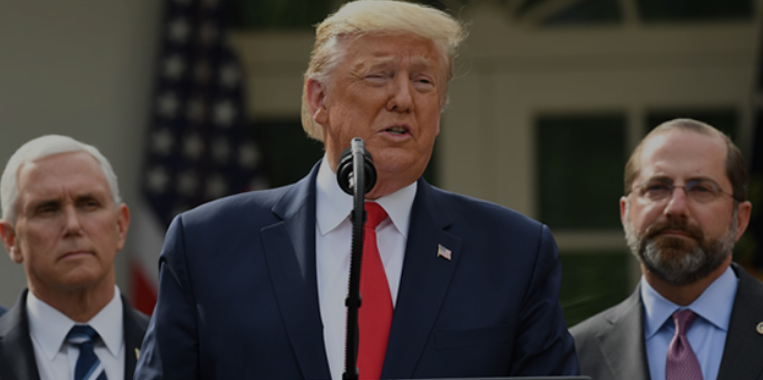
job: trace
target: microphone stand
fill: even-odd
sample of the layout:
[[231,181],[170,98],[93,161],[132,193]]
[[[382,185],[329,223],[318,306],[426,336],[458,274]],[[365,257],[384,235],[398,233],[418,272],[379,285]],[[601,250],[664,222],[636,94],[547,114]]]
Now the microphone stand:
[[350,186],[353,191],[353,209],[351,214],[352,228],[352,244],[348,293],[346,300],[347,313],[345,363],[345,370],[342,377],[345,380],[358,380],[359,372],[357,366],[358,344],[358,310],[361,306],[360,281],[363,245],[363,228],[366,216],[364,205],[364,198],[366,190],[364,143],[361,138],[354,138],[351,143],[352,155],[352,176],[350,180]]

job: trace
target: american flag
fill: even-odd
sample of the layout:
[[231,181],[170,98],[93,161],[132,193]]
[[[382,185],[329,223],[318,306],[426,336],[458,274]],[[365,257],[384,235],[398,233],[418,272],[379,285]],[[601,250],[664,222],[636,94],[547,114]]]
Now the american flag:
[[151,313],[156,299],[157,267],[164,232],[175,215],[207,201],[234,193],[268,187],[259,165],[260,154],[255,142],[245,130],[246,124],[243,72],[226,38],[229,13],[228,4],[221,0],[165,0],[164,16],[159,35],[161,40],[156,70],[155,87],[151,107],[150,124],[146,136],[141,188],[141,200],[136,209],[132,233],[136,247],[131,264],[131,298],[135,307],[144,312]]
[[437,257],[442,257],[447,260],[450,261],[452,257],[452,251],[449,249],[441,245],[438,245],[438,248]]

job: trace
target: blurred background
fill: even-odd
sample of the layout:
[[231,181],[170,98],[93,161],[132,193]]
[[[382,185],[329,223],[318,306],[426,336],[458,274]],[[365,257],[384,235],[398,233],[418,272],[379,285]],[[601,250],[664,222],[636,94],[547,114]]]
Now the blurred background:
[[[759,124],[763,0],[431,0],[422,2],[447,11],[467,23],[469,34],[460,53],[449,91],[451,100],[442,118],[442,130],[426,178],[438,187],[500,203],[548,224],[559,244],[563,267],[562,303],[569,326],[623,299],[632,291],[641,273],[624,243],[618,208],[624,164],[634,145],[652,128],[669,118],[692,117],[709,123],[729,134],[745,153],[752,176],[750,193],[755,221],[735,250],[735,260],[756,274],[763,273],[763,128]],[[118,285],[140,309],[151,312],[159,253],[165,228],[176,213],[226,194],[287,184],[303,177],[322,154],[322,145],[306,137],[299,122],[302,79],[312,45],[315,25],[344,2],[335,0],[157,0],[46,2],[33,0],[0,4],[0,162],[4,165],[20,144],[46,133],[65,134],[96,146],[111,160],[133,217],[127,246],[118,258]],[[26,283],[23,267],[11,261],[0,257],[0,305],[11,306]]]

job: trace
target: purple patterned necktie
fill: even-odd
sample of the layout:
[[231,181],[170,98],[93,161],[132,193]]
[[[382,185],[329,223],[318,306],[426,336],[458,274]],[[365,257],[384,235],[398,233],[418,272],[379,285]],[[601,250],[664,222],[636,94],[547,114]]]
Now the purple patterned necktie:
[[702,374],[700,365],[696,356],[687,338],[686,333],[696,318],[696,314],[688,309],[674,312],[673,317],[675,325],[675,334],[669,346],[667,355],[666,368],[666,380],[702,380]]

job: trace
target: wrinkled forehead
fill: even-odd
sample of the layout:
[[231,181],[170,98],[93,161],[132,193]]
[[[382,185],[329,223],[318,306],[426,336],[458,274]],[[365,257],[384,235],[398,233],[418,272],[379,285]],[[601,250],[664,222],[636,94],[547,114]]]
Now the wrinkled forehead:
[[674,130],[651,136],[644,144],[639,160],[640,168],[637,180],[644,180],[655,177],[662,177],[676,181],[685,181],[693,179],[707,178],[720,183],[724,181],[729,183],[726,173],[726,167],[727,147],[723,140],[717,136],[682,130]]
[[434,40],[413,33],[392,31],[380,31],[369,33],[338,36],[337,42],[341,49],[341,61],[348,59],[358,58],[358,53],[360,49],[367,55],[359,58],[373,61],[386,62],[394,61],[397,57],[411,57],[416,63],[449,70],[447,50]]
[[76,162],[80,165],[71,165],[74,167],[84,168],[85,167],[93,167],[100,170],[100,164],[96,158],[89,153],[84,151],[67,151],[53,154],[23,163],[19,167],[17,173],[17,179],[23,171],[35,168],[56,168],[65,166],[65,163]]
[[95,189],[103,187],[106,192],[111,191],[105,174],[96,158],[86,152],[77,151],[60,153],[44,157],[34,161],[25,163],[20,166],[17,173],[17,187],[21,196],[27,190],[34,189],[38,191],[65,185],[78,184]]

